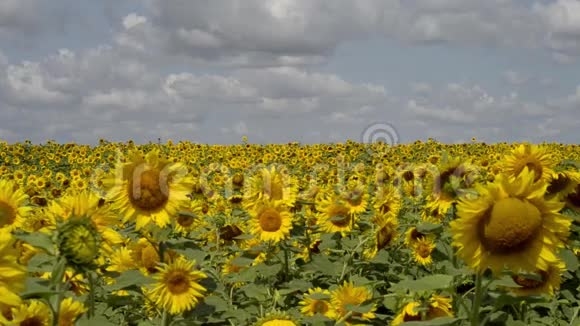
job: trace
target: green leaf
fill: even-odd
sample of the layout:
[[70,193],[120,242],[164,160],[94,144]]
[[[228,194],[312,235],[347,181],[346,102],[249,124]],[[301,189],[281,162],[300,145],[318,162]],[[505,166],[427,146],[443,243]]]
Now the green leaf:
[[363,314],[371,311],[375,305],[374,303],[368,303],[370,304],[362,305],[358,305],[346,304],[345,307],[348,310],[354,312]]
[[563,260],[565,262],[566,266],[569,271],[577,271],[580,265],[576,256],[571,250],[567,249],[560,251],[560,256]]
[[220,297],[214,295],[210,295],[204,299],[204,302],[208,305],[213,306],[216,312],[219,312],[228,311],[229,307],[228,303],[223,299]]
[[243,287],[242,286],[242,290],[248,298],[253,298],[261,302],[266,300],[267,298],[267,292],[266,292],[264,287],[260,287],[254,284],[249,284]]
[[123,272],[120,277],[116,278],[116,282],[112,285],[105,287],[109,291],[116,291],[124,289],[133,286],[140,287],[140,286],[148,284],[152,282],[150,278],[144,275],[140,271],[134,270]]
[[49,235],[42,233],[38,232],[33,234],[29,233],[18,233],[14,234],[15,238],[19,239],[29,244],[34,247],[42,249],[48,253],[48,254],[55,255],[55,247],[54,243]]
[[443,230],[443,226],[440,224],[436,224],[424,222],[416,226],[417,231],[423,234],[438,233]]
[[317,255],[312,258],[311,262],[305,265],[305,269],[308,270],[317,272],[321,273],[325,275],[333,276],[338,274],[343,266],[339,266],[336,262],[332,262],[327,256]]
[[441,318],[436,318],[431,320],[425,321],[417,321],[405,322],[400,325],[403,326],[425,326],[427,325],[432,326],[436,326],[453,325],[459,321],[463,319],[459,318],[447,317],[439,317]]
[[453,281],[453,276],[444,274],[436,274],[434,275],[430,275],[417,280],[404,280],[392,286],[393,291],[404,291],[408,290],[413,292],[426,291],[430,291],[440,289],[445,289],[450,288]]

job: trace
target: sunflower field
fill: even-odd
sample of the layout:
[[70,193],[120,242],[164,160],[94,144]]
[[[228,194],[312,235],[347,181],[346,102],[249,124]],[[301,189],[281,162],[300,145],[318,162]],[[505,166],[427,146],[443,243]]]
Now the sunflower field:
[[442,144],[434,140],[391,146],[383,143],[289,144],[261,145],[244,142],[236,145],[208,145],[189,142],[136,144],[102,141],[96,146],[50,142],[42,144],[0,142],[0,325],[163,325],[257,325],[262,326],[331,325],[580,325],[580,146],[559,144],[497,143]]

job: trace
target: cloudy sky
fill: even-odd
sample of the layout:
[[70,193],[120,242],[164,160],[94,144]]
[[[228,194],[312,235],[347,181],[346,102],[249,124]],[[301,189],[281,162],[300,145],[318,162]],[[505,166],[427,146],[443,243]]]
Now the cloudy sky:
[[51,139],[61,142],[96,143],[100,137],[118,142],[132,139],[139,143],[168,139],[210,143],[239,143],[244,134],[254,143],[359,141],[383,137],[405,142],[431,137],[444,142],[463,142],[474,136],[486,142],[517,141],[578,143],[580,135],[580,0],[563,0],[253,0],[0,0],[0,138],[12,142],[29,139],[36,143]]

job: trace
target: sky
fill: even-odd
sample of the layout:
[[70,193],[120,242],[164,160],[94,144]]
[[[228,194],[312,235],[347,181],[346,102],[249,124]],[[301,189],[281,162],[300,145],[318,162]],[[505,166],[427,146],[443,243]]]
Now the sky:
[[214,144],[238,144],[245,135],[251,143],[330,143],[347,141],[406,143],[431,138],[448,143],[468,142],[473,137],[483,142],[543,142],[580,143],[580,0],[533,1],[515,0],[127,0],[0,0],[0,138],[11,143],[31,140],[34,144],[52,141],[95,144],[100,140],[145,142],[171,139]]

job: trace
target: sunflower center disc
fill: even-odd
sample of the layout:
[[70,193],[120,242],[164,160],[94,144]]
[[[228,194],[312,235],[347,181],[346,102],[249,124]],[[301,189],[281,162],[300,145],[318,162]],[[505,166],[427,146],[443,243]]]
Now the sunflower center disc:
[[518,275],[512,277],[515,283],[527,289],[534,289],[542,286],[545,282],[547,278],[547,274],[544,272],[540,272],[539,274],[541,278],[541,280],[537,280],[528,278]]
[[264,231],[271,232],[275,232],[279,230],[282,224],[281,216],[277,211],[271,208],[268,208],[260,214],[259,221],[260,226]]
[[576,207],[580,207],[580,183],[576,188],[576,192],[568,195],[567,198],[570,202],[570,203]]
[[181,273],[182,272],[176,272],[178,273],[173,273],[167,277],[167,285],[170,292],[175,295],[181,294],[186,292],[189,288],[189,282],[186,276]]
[[319,313],[323,314],[327,312],[329,308],[327,303],[324,302],[320,300],[316,300],[313,305],[313,307],[312,309],[314,313]]
[[6,225],[9,225],[13,223],[16,216],[15,212],[13,207],[6,203],[2,201],[0,201],[0,227],[2,227]]
[[167,203],[169,197],[168,196],[169,189],[166,182],[163,190],[161,186],[161,175],[159,171],[155,169],[151,169],[143,172],[132,180],[129,184],[129,190],[128,188],[130,202],[135,206],[146,211],[151,211],[159,209]]
[[516,198],[505,198],[496,203],[483,221],[480,227],[482,243],[486,249],[493,253],[502,254],[512,253],[526,248],[528,244],[535,236],[542,226],[542,219],[540,211],[533,205]]
[[181,226],[185,228],[189,227],[192,225],[193,225],[195,219],[192,216],[188,215],[179,215],[177,219],[177,223]]
[[430,248],[427,244],[419,243],[416,249],[417,253],[420,257],[425,258],[429,257],[431,253],[431,249]]

